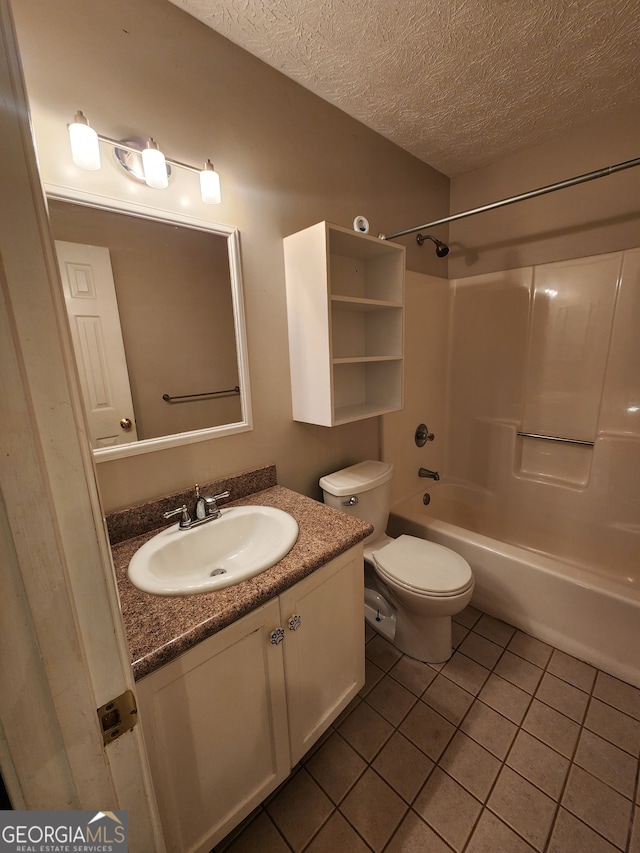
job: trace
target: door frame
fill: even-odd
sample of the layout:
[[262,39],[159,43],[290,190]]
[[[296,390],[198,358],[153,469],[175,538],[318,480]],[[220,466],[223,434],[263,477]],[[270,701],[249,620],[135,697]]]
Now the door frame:
[[3,592],[0,603],[0,764],[10,798],[15,809],[123,809],[129,812],[129,849],[144,851],[165,850],[140,724],[105,748],[96,709],[134,685],[82,406],[56,260],[31,132],[28,105],[9,0],[0,0],[0,136],[3,141],[0,175],[4,201],[0,211],[0,429],[0,553],[3,565]]

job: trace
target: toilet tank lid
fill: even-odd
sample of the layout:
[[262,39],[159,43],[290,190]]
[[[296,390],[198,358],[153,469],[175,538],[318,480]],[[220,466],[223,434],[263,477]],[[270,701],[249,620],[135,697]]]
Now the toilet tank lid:
[[393,474],[393,466],[389,463],[371,460],[367,460],[345,468],[322,477],[319,481],[320,487],[326,492],[335,496],[343,496],[355,494],[367,491],[377,487],[389,481]]

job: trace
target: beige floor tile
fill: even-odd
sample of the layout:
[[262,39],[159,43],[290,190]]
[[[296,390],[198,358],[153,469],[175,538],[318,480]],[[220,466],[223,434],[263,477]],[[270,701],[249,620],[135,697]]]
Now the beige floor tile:
[[304,768],[295,773],[274,799],[270,801],[266,808],[269,815],[290,846],[296,851],[302,850],[324,823],[333,811],[333,805],[330,800]]
[[482,808],[481,804],[464,788],[440,769],[436,767],[414,803],[414,810],[456,851],[461,851],[470,835]]
[[367,702],[394,726],[397,726],[406,715],[417,700],[414,694],[409,691],[398,682],[387,674],[371,691],[367,697]]
[[547,644],[518,630],[507,645],[508,650],[517,655],[540,667],[544,668],[547,664],[554,649]]
[[[385,849],[385,853],[451,853],[451,848],[422,820],[413,812],[409,812],[401,823],[389,844]],[[351,853],[345,850],[340,853]]]
[[220,850],[223,853],[256,853],[257,849],[263,853],[290,853],[290,848],[265,812],[261,812],[228,846],[216,847],[216,851]]
[[431,682],[436,678],[437,672],[431,667],[404,654],[391,669],[388,674],[419,698],[422,695]]
[[580,732],[580,726],[574,721],[547,705],[534,698],[521,727],[567,758],[572,758]]
[[640,689],[628,684],[605,673],[599,672],[595,684],[593,695],[610,705],[627,714],[640,721]]
[[400,823],[407,811],[407,805],[378,774],[369,768],[347,796],[339,809],[358,832],[375,851],[381,851]]
[[459,730],[450,743],[437,765],[443,769],[478,799],[484,803],[500,770],[501,765],[499,760],[476,742]]
[[640,722],[597,699],[593,697],[589,705],[585,721],[585,727],[613,743],[627,752],[637,757],[640,753]]
[[460,727],[463,731],[500,759],[504,759],[517,733],[517,727],[510,721],[488,706],[477,700],[467,714]]
[[490,670],[493,669],[504,650],[504,648],[472,630],[459,646],[459,650],[468,657]]
[[498,619],[487,614],[482,614],[481,618],[475,625],[473,630],[490,640],[505,648],[515,633],[516,629],[512,626]]
[[418,748],[400,733],[396,732],[385,745],[374,761],[372,766],[387,783],[407,802],[411,803],[435,766],[433,762]]
[[455,725],[459,725],[473,702],[475,697],[440,673],[423,694],[422,700]]
[[618,853],[618,849],[565,809],[559,809],[556,821],[551,837],[547,853]]
[[590,731],[583,729],[578,745],[574,760],[576,764],[589,772],[631,800],[634,794],[638,767],[637,759]]
[[526,660],[506,650],[502,656],[494,669],[494,673],[515,685],[530,694],[534,694],[541,679],[543,674],[543,670]]
[[632,804],[620,794],[575,764],[570,771],[566,788],[562,800],[562,805],[589,826],[619,848],[624,849],[631,814]]
[[549,673],[545,673],[536,692],[536,698],[559,711],[576,722],[581,723],[585,715],[587,705],[589,698],[588,694],[569,684]]
[[362,701],[355,709],[340,725],[338,730],[345,739],[366,761],[370,761],[393,733],[393,728],[390,723],[374,710],[366,701]]
[[435,762],[440,758],[455,731],[455,727],[448,721],[420,700],[412,709],[399,727],[400,731],[430,758]]
[[305,764],[306,769],[334,803],[339,803],[366,768],[366,763],[361,757],[342,737],[339,733],[334,732],[313,755]]
[[385,675],[384,671],[369,659],[365,657],[365,683],[359,692],[360,697],[365,697]]
[[543,851],[555,816],[556,802],[510,768],[505,765],[488,800],[488,807],[538,851]]
[[495,674],[492,674],[486,682],[479,695],[480,700],[515,723],[520,724],[524,718],[532,699],[530,694]]
[[490,674],[489,670],[466,656],[457,650],[442,669],[443,674],[468,692],[476,696],[479,692]]
[[454,621],[465,627],[471,629],[482,616],[482,612],[470,605],[469,605],[459,613],[452,617]]
[[507,760],[507,765],[518,772],[522,776],[553,798],[557,800],[561,794],[569,769],[569,760],[552,749],[525,731],[520,731],[512,747]]
[[469,629],[452,620],[452,645],[454,649],[457,649],[468,634],[469,633]]
[[485,808],[466,848],[465,853],[534,853],[534,848],[518,835],[510,828]]
[[[306,849],[304,853],[337,853],[337,851],[344,851],[350,853],[369,853],[370,849],[339,811],[334,813]],[[261,848],[257,847],[246,853],[265,853]]]
[[365,654],[368,659],[374,663],[381,669],[386,672],[397,662],[403,654],[378,633],[374,638],[367,643],[365,649]]
[[594,667],[574,657],[556,649],[553,653],[548,665],[547,671],[584,691],[589,693],[593,687],[597,672]]

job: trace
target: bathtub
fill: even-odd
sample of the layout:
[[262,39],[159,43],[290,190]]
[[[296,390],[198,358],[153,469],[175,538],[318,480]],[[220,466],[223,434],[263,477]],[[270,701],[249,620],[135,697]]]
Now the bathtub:
[[630,581],[625,583],[542,553],[492,538],[454,523],[456,508],[469,506],[469,498],[464,489],[453,484],[439,482],[427,487],[431,502],[425,507],[422,493],[392,507],[388,528],[390,535],[410,534],[444,545],[464,556],[471,565],[475,579],[473,606],[618,678],[640,688],[640,588]]

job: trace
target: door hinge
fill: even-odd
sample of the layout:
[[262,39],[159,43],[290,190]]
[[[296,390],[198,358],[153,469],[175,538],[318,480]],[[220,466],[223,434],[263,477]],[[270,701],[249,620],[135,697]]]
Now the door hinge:
[[128,690],[96,710],[98,715],[105,745],[116,739],[122,734],[130,730],[137,724],[137,705],[136,698],[131,690]]

